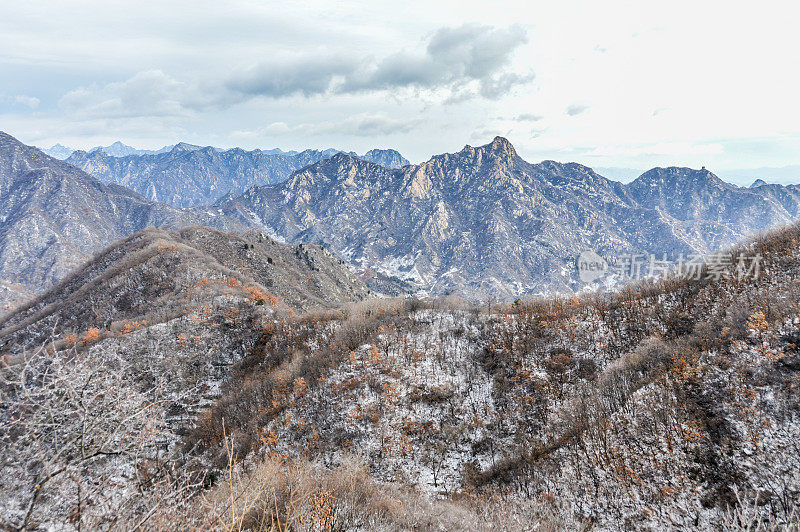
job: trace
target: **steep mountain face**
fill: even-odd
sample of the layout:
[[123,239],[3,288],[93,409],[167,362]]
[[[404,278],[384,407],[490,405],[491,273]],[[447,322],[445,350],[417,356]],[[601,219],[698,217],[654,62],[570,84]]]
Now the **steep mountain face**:
[[216,205],[226,214],[260,225],[288,240],[324,243],[369,273],[372,269],[437,294],[453,292],[470,297],[498,296],[504,298],[552,290],[569,291],[579,288],[572,275],[577,254],[591,248],[602,255],[641,252],[675,255],[679,253],[705,252],[733,243],[749,233],[795,219],[797,199],[790,194],[783,203],[774,198],[726,185],[710,173],[679,169],[653,170],[628,186],[611,181],[578,164],[547,161],[533,165],[520,158],[507,140],[499,137],[489,144],[478,148],[467,146],[458,153],[439,155],[422,164],[394,170],[341,154],[300,170],[282,184],[252,188],[237,198],[225,197]]
[[[111,153],[106,149],[97,149],[90,152],[75,151],[67,161],[106,183],[115,183],[128,187],[152,200],[167,203],[177,207],[188,207],[211,204],[228,192],[240,193],[253,185],[273,184],[283,181],[294,171],[335,154],[339,150],[306,150],[301,152],[263,151],[259,150],[247,151],[237,148],[226,150],[179,143],[166,152],[121,154],[122,148]],[[372,150],[362,157],[392,167],[399,167],[409,162],[394,150]]]
[[62,278],[90,257],[93,253],[118,239],[150,226],[165,227],[180,227],[202,223],[228,230],[246,230],[243,224],[218,215],[195,215],[164,204],[151,201],[121,186],[104,184],[71,165],[48,156],[37,149],[23,144],[7,134],[0,132],[0,278],[31,291],[38,291]]

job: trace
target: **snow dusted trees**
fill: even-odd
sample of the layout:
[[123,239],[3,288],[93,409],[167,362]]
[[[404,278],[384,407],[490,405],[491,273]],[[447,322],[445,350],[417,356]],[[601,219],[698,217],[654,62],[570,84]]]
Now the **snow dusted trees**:
[[9,526],[25,529],[42,522],[54,522],[87,528],[135,525],[137,520],[145,520],[152,509],[152,499],[145,506],[142,491],[159,492],[164,505],[176,504],[178,495],[186,486],[187,478],[175,471],[170,457],[174,436],[166,425],[166,410],[187,406],[183,401],[192,394],[190,389],[167,396],[164,375],[133,372],[130,363],[113,351],[101,349],[52,351],[42,348],[19,355],[0,370],[0,446],[3,450],[0,472],[4,484],[0,504],[8,509]]

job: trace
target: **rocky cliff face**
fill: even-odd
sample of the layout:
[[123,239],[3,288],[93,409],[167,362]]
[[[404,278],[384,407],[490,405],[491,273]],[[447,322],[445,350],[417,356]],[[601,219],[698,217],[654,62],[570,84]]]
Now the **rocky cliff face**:
[[798,198],[793,190],[780,187],[771,194],[733,187],[709,172],[678,168],[654,169],[627,186],[604,178],[585,166],[545,161],[535,165],[522,160],[507,140],[499,137],[482,147],[467,146],[458,153],[438,155],[424,163],[391,170],[341,153],[296,172],[286,182],[273,186],[253,187],[237,198],[226,197],[218,205],[222,212],[253,224],[261,224],[286,240],[324,243],[365,270],[373,270],[437,294],[456,293],[470,297],[498,296],[505,298],[551,290],[570,291],[579,288],[574,278],[574,259],[582,250],[593,249],[601,254],[644,252],[663,254],[705,252],[731,244],[753,232],[783,224],[797,218]]

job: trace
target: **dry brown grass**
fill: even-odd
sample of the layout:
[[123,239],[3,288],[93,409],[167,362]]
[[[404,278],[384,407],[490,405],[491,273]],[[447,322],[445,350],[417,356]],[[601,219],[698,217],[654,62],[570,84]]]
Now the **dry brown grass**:
[[[330,469],[318,463],[306,461],[286,461],[273,457],[250,467],[248,471],[231,462],[225,479],[199,498],[192,522],[184,524],[199,528],[229,531],[249,530],[262,531],[405,530],[566,530],[555,518],[556,508],[528,505],[523,508],[515,503],[465,497],[458,500],[430,500],[413,491],[402,490],[394,486],[376,483],[367,472],[363,464],[351,457],[346,457],[338,468]],[[206,516],[199,521],[196,516]]]

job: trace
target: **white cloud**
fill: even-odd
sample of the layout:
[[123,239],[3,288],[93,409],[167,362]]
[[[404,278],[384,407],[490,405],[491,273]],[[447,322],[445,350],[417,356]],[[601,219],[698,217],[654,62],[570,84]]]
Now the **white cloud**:
[[19,104],[27,106],[31,109],[35,109],[39,106],[40,102],[38,98],[30,96],[24,95],[19,95],[15,97],[15,102]]
[[59,101],[59,107],[70,116],[81,118],[122,118],[145,117],[175,117],[188,115],[191,111],[187,105],[192,98],[188,91],[195,91],[185,83],[177,80],[159,70],[151,70],[138,73],[124,81],[78,88],[68,92]]
[[362,114],[354,116],[347,117],[340,121],[328,121],[290,125],[285,122],[274,122],[264,127],[253,130],[238,130],[233,134],[239,139],[255,139],[287,134],[300,134],[310,136],[323,136],[332,135],[362,137],[375,137],[386,136],[409,132],[420,124],[421,119],[394,119],[382,114]]

